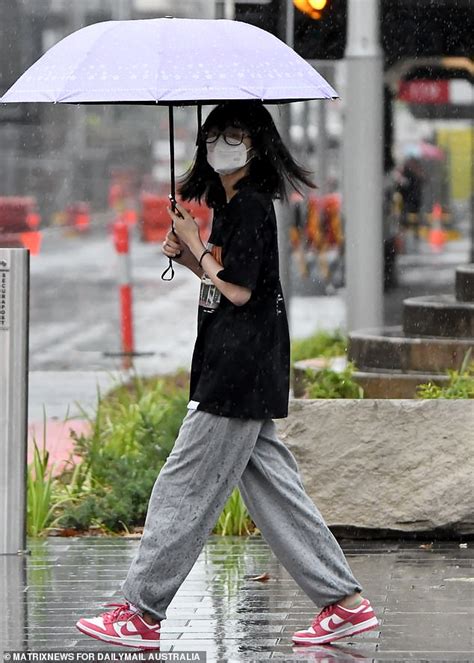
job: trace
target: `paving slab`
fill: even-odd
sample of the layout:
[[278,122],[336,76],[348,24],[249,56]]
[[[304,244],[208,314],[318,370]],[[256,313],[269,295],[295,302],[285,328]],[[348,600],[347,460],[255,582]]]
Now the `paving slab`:
[[[220,537],[212,535],[208,540],[193,568],[171,603],[162,626],[162,652],[206,651],[208,662],[279,660],[292,661],[371,661],[474,661],[474,644],[472,632],[474,617],[473,546],[461,547],[458,542],[435,542],[428,548],[421,548],[419,542],[340,540],[349,562],[382,623],[379,629],[341,640],[336,645],[296,647],[290,642],[293,631],[308,625],[320,607],[314,605],[296,584],[276,558],[262,537]],[[78,537],[29,540],[30,555],[0,557],[0,580],[4,608],[0,616],[0,650],[65,650],[78,652],[123,651],[80,635],[74,625],[79,617],[98,614],[106,603],[121,600],[120,584],[137,549],[138,540],[115,537]],[[250,579],[265,572],[270,573],[270,580],[263,584]]]

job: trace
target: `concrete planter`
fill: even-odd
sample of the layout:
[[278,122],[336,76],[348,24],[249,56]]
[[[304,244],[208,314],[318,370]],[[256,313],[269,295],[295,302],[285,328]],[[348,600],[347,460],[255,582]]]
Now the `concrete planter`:
[[472,400],[402,400],[380,399],[347,400],[341,399],[299,400],[291,400],[289,418],[276,421],[281,438],[293,452],[298,462],[306,489],[328,523],[336,532],[388,534],[395,532],[424,532],[461,535],[474,535],[474,405]]

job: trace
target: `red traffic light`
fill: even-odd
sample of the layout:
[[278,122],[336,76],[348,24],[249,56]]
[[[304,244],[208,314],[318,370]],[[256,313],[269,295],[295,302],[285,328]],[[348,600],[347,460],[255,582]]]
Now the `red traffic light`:
[[302,12],[314,19],[319,19],[322,17],[322,13],[328,4],[330,0],[293,0],[295,7]]

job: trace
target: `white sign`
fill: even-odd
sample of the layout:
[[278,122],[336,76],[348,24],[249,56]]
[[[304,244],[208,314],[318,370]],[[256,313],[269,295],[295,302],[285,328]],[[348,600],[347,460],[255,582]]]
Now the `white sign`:
[[7,266],[0,264],[0,331],[8,331],[10,325],[9,302],[10,273]]

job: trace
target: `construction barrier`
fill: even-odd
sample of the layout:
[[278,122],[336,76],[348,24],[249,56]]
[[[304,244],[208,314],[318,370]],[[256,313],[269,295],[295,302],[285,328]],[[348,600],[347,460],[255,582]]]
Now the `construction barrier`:
[[41,218],[37,208],[37,204],[35,198],[31,197],[0,197],[0,246],[6,248],[27,248],[32,255],[37,255],[40,251],[42,236],[39,229],[41,222]]
[[307,201],[306,234],[308,244],[314,250],[318,252],[333,247],[340,247],[343,243],[344,238],[343,235],[341,215],[341,197],[336,192],[322,196],[310,195]]
[[[140,201],[139,225],[141,238],[146,242],[162,242],[170,228],[171,224],[170,218],[167,211],[170,205],[168,197],[151,194],[142,194]],[[203,239],[208,236],[210,228],[211,216],[211,212],[209,208],[192,201],[183,202],[178,199],[178,201],[196,220],[200,227]]]

